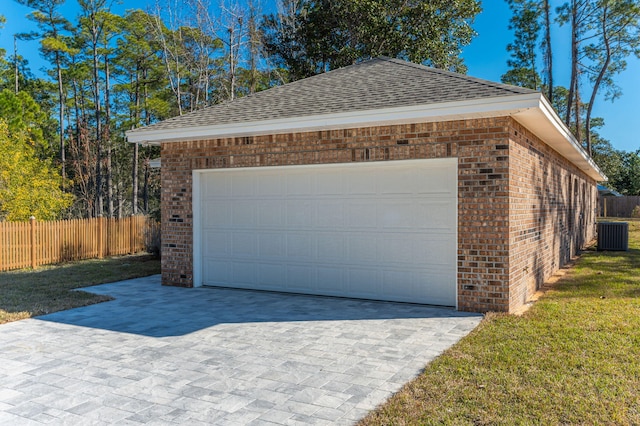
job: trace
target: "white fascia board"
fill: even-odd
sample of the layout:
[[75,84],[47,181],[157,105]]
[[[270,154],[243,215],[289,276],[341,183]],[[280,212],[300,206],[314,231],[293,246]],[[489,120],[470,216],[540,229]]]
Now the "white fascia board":
[[538,92],[518,95],[394,108],[358,111],[281,119],[207,126],[154,130],[138,129],[126,133],[129,142],[134,143],[157,145],[164,142],[175,142],[191,140],[224,138],[341,129],[387,125],[507,116],[511,116],[526,127],[563,156],[575,164],[596,181],[607,181],[606,177],[584,150],[544,96]]
[[509,115],[538,106],[539,93],[471,100],[394,108],[359,111],[282,119],[208,126],[197,126],[185,128],[150,130],[139,129],[126,133],[129,142],[156,145],[165,142],[249,136],[350,128],[434,121],[444,121],[458,119],[483,118]]
[[605,181],[608,179],[592,159],[582,147],[575,137],[560,118],[545,97],[540,94],[538,107],[533,109],[513,114],[514,118],[539,137],[552,148],[576,165],[589,176],[597,181]]

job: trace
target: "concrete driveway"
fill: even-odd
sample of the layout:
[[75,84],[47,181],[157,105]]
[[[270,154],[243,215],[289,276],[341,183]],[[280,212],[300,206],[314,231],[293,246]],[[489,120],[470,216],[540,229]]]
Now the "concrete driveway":
[[7,324],[0,325],[0,424],[252,424],[352,424],[385,400],[421,371],[424,365],[477,326],[482,316],[424,306],[226,289],[185,289],[161,286],[159,276],[91,287],[90,292],[113,295],[114,301]]

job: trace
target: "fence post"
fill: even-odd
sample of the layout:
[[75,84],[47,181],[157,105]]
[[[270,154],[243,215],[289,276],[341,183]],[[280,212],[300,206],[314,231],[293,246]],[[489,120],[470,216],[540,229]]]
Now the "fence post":
[[36,250],[35,223],[36,219],[33,215],[30,218],[30,244],[31,248],[30,252],[31,260],[31,265],[32,269],[36,269]]
[[102,215],[98,215],[97,220],[98,218],[98,258],[101,259],[103,258],[103,221],[104,219]]

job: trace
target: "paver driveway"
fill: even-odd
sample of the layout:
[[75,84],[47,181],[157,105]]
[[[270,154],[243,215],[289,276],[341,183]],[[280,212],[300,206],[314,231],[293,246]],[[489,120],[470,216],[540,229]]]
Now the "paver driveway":
[[114,296],[117,300],[0,326],[0,424],[108,424],[352,424],[419,373],[424,365],[479,324],[480,316],[424,306],[226,289],[185,289],[160,286],[159,276],[92,287],[90,291]]

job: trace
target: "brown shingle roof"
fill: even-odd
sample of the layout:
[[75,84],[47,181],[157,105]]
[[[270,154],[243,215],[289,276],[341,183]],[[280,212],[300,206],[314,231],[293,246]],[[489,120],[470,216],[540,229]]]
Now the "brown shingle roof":
[[251,95],[160,122],[147,127],[131,130],[128,134],[142,133],[149,131],[179,129],[194,127],[275,120],[316,115],[352,112],[461,101],[536,93],[532,90],[493,82],[395,59],[381,57],[276,87]]

